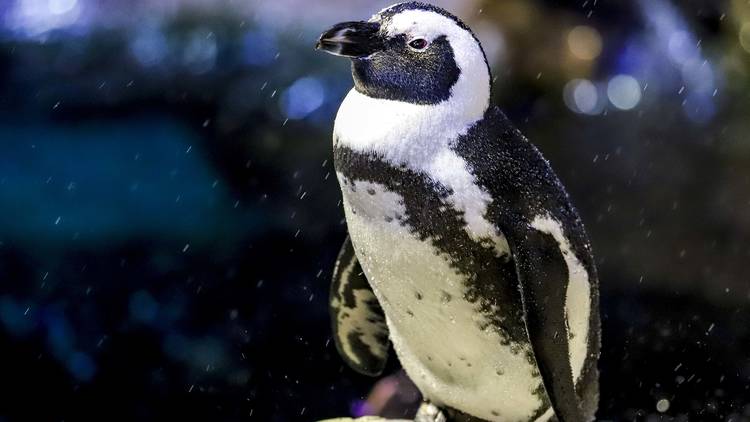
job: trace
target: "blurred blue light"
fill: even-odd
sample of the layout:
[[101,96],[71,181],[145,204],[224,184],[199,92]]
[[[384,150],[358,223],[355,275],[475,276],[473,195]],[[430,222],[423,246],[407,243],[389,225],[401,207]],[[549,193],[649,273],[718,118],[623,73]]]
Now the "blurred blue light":
[[73,352],[67,362],[68,369],[73,375],[76,378],[80,381],[90,381],[93,377],[96,371],[96,366],[93,360],[88,354],[81,352]]
[[210,366],[215,368],[224,366],[227,358],[224,342],[217,338],[211,337],[203,337],[205,338],[196,339],[192,346],[192,363],[197,367],[202,369]]
[[29,334],[34,329],[34,320],[27,310],[28,308],[19,303],[9,296],[0,297],[0,322],[2,322],[5,327],[5,329],[13,335],[20,336]]
[[696,59],[685,62],[681,69],[683,79],[690,88],[691,91],[703,94],[712,94],[716,87],[714,72],[711,65],[708,61],[704,61],[697,59]]
[[189,356],[189,349],[190,345],[187,339],[182,334],[174,333],[167,335],[163,343],[163,348],[165,353],[173,358],[181,360],[188,360]]
[[136,321],[146,323],[150,323],[156,320],[159,308],[158,303],[151,294],[144,290],[140,290],[132,294],[129,304],[129,310],[131,317]]
[[697,42],[693,35],[689,32],[684,30],[675,30],[669,37],[667,45],[669,57],[677,64],[683,64],[690,60],[697,60],[700,56],[700,52],[697,46]]
[[322,83],[317,78],[311,77],[303,77],[294,82],[284,93],[281,98],[281,106],[284,113],[289,119],[303,119],[323,105],[325,97],[325,89]]
[[631,38],[619,55],[617,61],[617,73],[629,74],[641,77],[645,74],[647,68],[651,66],[653,62],[653,58],[651,57],[647,46],[637,39]]
[[142,66],[152,66],[158,64],[163,61],[167,54],[169,47],[166,38],[158,29],[152,28],[146,28],[138,33],[133,39],[130,44],[130,49],[131,53]]
[[673,72],[664,72],[665,65],[655,68],[650,77],[661,82],[662,92],[670,95],[676,91],[680,94],[687,92],[683,105],[683,111],[690,120],[697,123],[704,123],[712,119],[716,112],[716,105],[713,98],[718,88],[718,83],[721,79],[721,68],[715,67],[709,59],[704,57],[697,38],[686,20],[670,2],[662,0],[640,0],[639,2],[645,19],[652,25],[650,27],[654,35],[652,42],[653,55],[658,58],[657,53],[665,53],[669,63],[673,65]]
[[[13,139],[13,142],[0,142],[0,205],[14,219],[0,219],[0,231],[4,241],[26,245],[31,252],[41,242],[50,247],[68,248],[71,237],[76,236],[78,243],[96,247],[103,245],[107,247],[124,239],[147,237],[190,238],[191,249],[220,236],[227,243],[247,234],[237,232],[236,227],[242,227],[248,230],[267,230],[267,221],[260,212],[233,208],[234,200],[223,185],[212,186],[219,177],[206,159],[199,154],[185,154],[186,147],[200,143],[193,132],[176,119],[157,114],[148,116],[116,120],[96,120],[74,124],[40,124],[36,122],[0,123],[0,139]],[[167,260],[158,262],[167,270],[175,263]],[[48,184],[39,184],[36,180],[47,180],[51,174],[55,176]],[[57,216],[63,216],[61,223],[54,226]],[[69,190],[70,181],[75,183],[75,189]],[[172,176],[174,170],[180,177]]]
[[73,25],[77,22],[81,14],[82,6],[77,0],[17,0],[13,9],[11,9],[6,19],[6,24],[11,30],[16,31],[29,36],[35,37],[56,29],[63,28]]
[[617,109],[624,110],[630,110],[637,106],[641,99],[641,88],[639,83],[635,78],[630,75],[621,74],[614,77],[609,81],[607,88],[607,95],[610,101]]
[[183,63],[192,73],[201,74],[209,71],[215,66],[218,54],[218,47],[215,36],[212,32],[204,30],[196,30],[190,34],[189,38],[182,54]]
[[592,81],[585,79],[575,79],[568,82],[565,86],[563,92],[563,99],[568,108],[575,112],[580,114],[595,115],[602,113],[604,109],[606,99],[600,94],[599,89]]
[[58,359],[63,360],[67,358],[73,350],[73,345],[75,341],[75,334],[69,321],[61,311],[54,307],[48,310],[45,316],[44,321],[47,328],[47,340],[53,353]]
[[586,80],[576,85],[573,92],[573,98],[578,110],[589,115],[595,111],[598,100],[598,95],[597,90],[594,84]]
[[243,39],[243,49],[242,56],[245,63],[248,64],[258,66],[266,65],[273,61],[277,52],[277,41],[275,35],[271,30],[266,31],[260,31],[248,32]]
[[74,9],[77,4],[77,0],[48,0],[48,7],[51,13],[58,15],[64,14]]
[[213,337],[189,338],[176,333],[170,333],[163,342],[163,349],[169,356],[182,361],[199,370],[205,371],[211,368],[217,368],[226,366],[228,358],[226,343],[219,338]]
[[683,110],[686,116],[693,122],[701,125],[709,122],[716,116],[716,107],[711,96],[695,92],[692,92],[687,95],[683,104]]

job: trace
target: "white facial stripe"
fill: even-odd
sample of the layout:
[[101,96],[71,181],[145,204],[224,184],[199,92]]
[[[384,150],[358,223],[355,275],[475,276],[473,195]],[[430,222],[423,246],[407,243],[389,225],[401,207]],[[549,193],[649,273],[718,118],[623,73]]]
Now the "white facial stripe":
[[385,29],[388,36],[395,36],[401,34],[409,34],[417,32],[426,37],[431,41],[442,35],[451,35],[455,38],[460,38],[461,34],[458,31],[465,32],[462,28],[458,27],[454,21],[447,17],[435,12],[422,10],[407,10],[394,15]]
[[[393,16],[385,28],[386,33],[391,37],[402,34],[412,37],[420,36],[431,42],[442,36],[446,36],[454,52],[454,56],[458,66],[462,71],[471,72],[476,69],[481,70],[475,76],[479,77],[481,72],[486,74],[486,63],[480,45],[471,33],[458,25],[454,20],[435,12],[423,10],[407,10]],[[484,86],[489,90],[489,74],[482,79],[488,83]]]
[[565,315],[571,339],[569,343],[569,355],[574,381],[577,382],[581,375],[588,348],[588,341],[589,319],[591,308],[589,274],[575,255],[560,223],[548,215],[539,215],[533,221],[531,226],[536,229],[552,236],[556,241],[568,268],[568,282],[565,305]]

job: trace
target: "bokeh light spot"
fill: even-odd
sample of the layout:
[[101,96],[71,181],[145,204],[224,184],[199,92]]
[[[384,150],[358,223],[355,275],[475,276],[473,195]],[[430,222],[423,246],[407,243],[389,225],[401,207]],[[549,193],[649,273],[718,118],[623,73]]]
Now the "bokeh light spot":
[[568,82],[564,88],[563,94],[563,98],[568,108],[577,113],[592,115],[599,114],[603,109],[600,99],[597,87],[593,82],[585,79],[575,79]]
[[[5,16],[6,25],[12,30],[20,32],[32,37],[41,35],[53,30],[69,27],[77,23],[84,6],[76,0],[18,0]],[[2,26],[2,21],[5,5],[0,2],[0,26]]]
[[159,30],[153,28],[140,31],[130,43],[130,49],[131,53],[142,66],[151,66],[161,63],[168,53],[169,46],[165,37]]
[[197,30],[190,34],[189,38],[183,51],[183,63],[193,74],[202,74],[211,70],[215,65],[218,53],[218,47],[217,42],[213,33],[208,31],[201,30]]
[[611,103],[617,108],[621,110],[630,110],[637,106],[641,99],[641,88],[639,82],[633,77],[629,75],[617,75],[610,80],[607,87],[607,95]]
[[281,98],[281,106],[284,113],[289,119],[303,119],[316,110],[323,104],[325,96],[325,90],[323,85],[317,78],[311,77],[303,77],[294,82],[284,93]]
[[656,405],[657,410],[661,413],[663,413],[669,410],[670,404],[669,400],[664,398],[659,400],[658,401]]
[[685,62],[681,69],[682,76],[691,91],[698,92],[704,94],[712,94],[715,88],[716,88],[714,71],[710,63],[707,61],[696,59]]
[[583,60],[592,60],[599,56],[602,50],[602,39],[598,31],[592,27],[583,25],[573,28],[568,35],[567,40],[570,51],[576,57]]

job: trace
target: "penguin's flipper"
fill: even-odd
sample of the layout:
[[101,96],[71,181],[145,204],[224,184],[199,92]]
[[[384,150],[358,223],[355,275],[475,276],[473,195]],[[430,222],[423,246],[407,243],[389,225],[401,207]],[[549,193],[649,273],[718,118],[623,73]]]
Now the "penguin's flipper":
[[565,304],[569,273],[566,262],[557,242],[553,236],[522,223],[505,233],[514,258],[522,295],[525,322],[529,338],[544,385],[553,408],[560,422],[579,422],[587,420],[580,406],[580,400],[576,393],[569,352],[568,337],[568,330],[566,325]]
[[335,343],[340,354],[350,367],[361,374],[372,376],[380,375],[386,364],[389,348],[389,335],[384,314],[368,282],[358,261],[350,239],[347,237],[340,251],[334,271],[330,294],[330,310]]

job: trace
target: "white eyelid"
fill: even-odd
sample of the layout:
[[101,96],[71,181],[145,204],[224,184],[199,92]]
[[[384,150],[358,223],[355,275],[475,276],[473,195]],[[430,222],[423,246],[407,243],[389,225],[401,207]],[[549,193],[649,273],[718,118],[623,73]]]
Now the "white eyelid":
[[423,39],[429,43],[427,44],[431,43],[431,42],[430,38],[426,35],[421,34],[407,33],[406,35],[409,41],[410,42],[417,39]]

